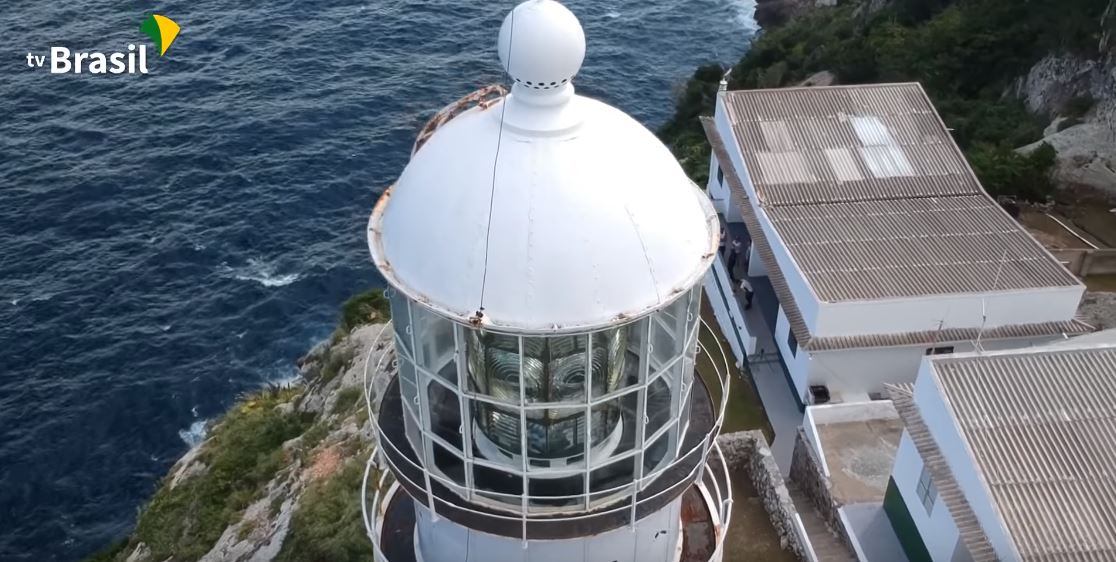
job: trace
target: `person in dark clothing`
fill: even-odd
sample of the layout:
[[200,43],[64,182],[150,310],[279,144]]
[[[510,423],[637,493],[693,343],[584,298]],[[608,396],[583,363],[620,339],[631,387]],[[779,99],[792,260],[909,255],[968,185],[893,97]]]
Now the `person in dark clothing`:
[[746,276],[740,281],[740,290],[744,292],[745,310],[751,309],[754,293],[753,288]]
[[733,283],[739,283],[738,275],[736,273],[736,266],[743,249],[743,245],[739,240],[735,239],[732,242],[732,246],[728,260],[727,268],[730,278]]

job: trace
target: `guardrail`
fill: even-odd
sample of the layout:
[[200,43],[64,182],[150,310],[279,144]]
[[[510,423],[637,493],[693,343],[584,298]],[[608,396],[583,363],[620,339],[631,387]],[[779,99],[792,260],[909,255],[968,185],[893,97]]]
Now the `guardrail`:
[[[632,525],[636,524],[637,507],[655,500],[665,494],[677,492],[680,485],[697,485],[707,492],[712,504],[708,508],[718,524],[714,560],[722,550],[726,530],[731,517],[732,496],[730,475],[727,464],[715,438],[722,425],[728,401],[731,374],[727,357],[719,341],[717,345],[721,361],[719,366],[711,351],[699,345],[699,352],[705,354],[714,368],[721,395],[715,423],[700,442],[665,466],[630,483],[607,490],[591,493],[595,496],[631,489],[633,493],[694,453],[702,455],[702,460],[682,479],[657,493],[614,508],[573,515],[547,515],[544,520],[533,519],[525,509],[516,515],[477,511],[458,504],[451,504],[433,493],[431,483],[435,481],[456,492],[465,491],[464,487],[435,473],[412,461],[385,435],[378,422],[377,409],[373,403],[373,394],[375,386],[386,389],[395,372],[381,368],[389,353],[383,352],[373,368],[371,359],[384,332],[391,324],[387,324],[378,332],[366,357],[363,378],[366,410],[379,441],[370,455],[366,465],[362,486],[362,515],[366,531],[373,546],[377,562],[389,562],[380,544],[383,519],[390,501],[403,484],[426,491],[424,502],[432,513],[437,513],[439,504],[478,516],[520,523],[524,544],[527,540],[527,521],[563,522],[576,521],[629,510]],[[410,479],[384,451],[389,450],[424,474],[423,483]],[[369,498],[369,484],[377,466],[381,468],[373,495]],[[582,498],[585,494],[566,496],[547,496],[538,498],[549,501]],[[519,502],[524,500],[523,496],[485,492],[494,497],[506,496]],[[707,468],[715,472],[710,479],[712,486],[708,486],[703,477]],[[718,477],[729,485],[722,490]],[[701,320],[702,328],[711,329],[705,321]]]

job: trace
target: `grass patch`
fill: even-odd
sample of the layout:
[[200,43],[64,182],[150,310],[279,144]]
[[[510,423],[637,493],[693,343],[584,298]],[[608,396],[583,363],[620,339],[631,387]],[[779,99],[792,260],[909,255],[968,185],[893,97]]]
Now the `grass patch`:
[[[703,299],[701,317],[713,330],[701,330],[699,340],[702,345],[722,368],[718,342],[722,346],[728,359],[730,372],[730,389],[722,431],[724,433],[755,429],[762,430],[770,443],[774,435],[761,401],[750,381],[750,373],[742,372],[736,368],[728,342],[724,338],[719,329],[708,301]],[[705,381],[715,405],[719,405],[721,398],[719,384],[714,380],[716,369],[714,365],[705,354],[699,354],[696,365],[698,373]]]
[[275,562],[364,562],[373,558],[373,550],[367,539],[361,518],[360,492],[364,466],[363,460],[352,459],[334,477],[312,484],[307,490],[292,517],[290,531]]
[[350,364],[355,355],[355,351],[350,348],[343,348],[339,350],[335,347],[330,346],[322,360],[322,364],[317,377],[319,381],[323,384],[330,382],[345,370]]
[[336,401],[330,414],[335,415],[345,413],[350,413],[359,402],[363,395],[360,387],[349,387],[342,390],[338,393]]
[[382,289],[375,289],[355,296],[346,301],[342,307],[338,330],[342,335],[350,333],[359,326],[387,321],[391,319],[390,304]]
[[305,415],[297,413],[282,413],[275,407],[293,399],[299,391],[295,389],[271,389],[246,399],[233,408],[215,429],[198,457],[208,466],[206,473],[186,479],[173,489],[165,483],[141,514],[130,545],[144,542],[152,551],[152,560],[195,561],[208,551],[227,527],[235,521],[246,507],[259,496],[263,488],[286,462],[282,448],[283,443],[303,433],[311,421]]

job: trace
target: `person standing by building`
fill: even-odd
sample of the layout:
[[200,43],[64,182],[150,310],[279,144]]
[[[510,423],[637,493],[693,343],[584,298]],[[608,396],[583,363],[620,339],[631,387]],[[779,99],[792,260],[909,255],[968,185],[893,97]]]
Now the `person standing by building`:
[[745,310],[751,309],[754,293],[752,285],[745,274],[740,282],[739,287],[744,294],[745,306]]

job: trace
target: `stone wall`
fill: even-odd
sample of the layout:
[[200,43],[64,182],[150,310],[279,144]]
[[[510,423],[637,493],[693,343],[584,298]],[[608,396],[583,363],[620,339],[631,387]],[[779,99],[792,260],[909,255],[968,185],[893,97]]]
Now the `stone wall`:
[[839,511],[841,504],[833,497],[830,480],[826,477],[815,452],[806,440],[803,429],[799,428],[793,453],[790,474],[790,478],[813,504],[828,526],[841,540],[850,552],[854,551],[853,542],[841,520]]
[[1051,253],[1073,273],[1081,277],[1092,275],[1109,275],[1116,274],[1116,249],[1051,249]]
[[797,514],[795,506],[763,433],[758,430],[753,430],[720,435],[717,440],[733,477],[747,476],[754,486],[780,539],[783,548],[793,553],[800,560],[808,560],[806,543],[798,533],[794,522]]

